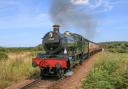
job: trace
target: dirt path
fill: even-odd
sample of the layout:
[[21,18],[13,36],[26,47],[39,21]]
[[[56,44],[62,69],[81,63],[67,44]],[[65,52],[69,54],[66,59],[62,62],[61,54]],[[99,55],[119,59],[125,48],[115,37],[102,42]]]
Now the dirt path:
[[38,84],[37,84],[33,87],[28,89],[78,89],[76,88],[80,89],[82,84],[81,85],[81,81],[85,79],[85,78],[88,74],[91,69],[92,68],[95,61],[95,56],[97,55],[95,55],[93,56],[88,59],[84,61],[82,65],[78,66],[73,70],[74,74],[72,76],[62,80],[52,82],[50,81],[43,81]]
[[91,57],[87,60],[80,66],[77,67],[74,72],[74,75],[69,78],[63,80],[58,82],[53,85],[48,88],[50,89],[80,89],[82,85],[81,83],[85,78],[88,74],[91,69],[92,68],[95,61],[95,56],[97,55],[95,55]]

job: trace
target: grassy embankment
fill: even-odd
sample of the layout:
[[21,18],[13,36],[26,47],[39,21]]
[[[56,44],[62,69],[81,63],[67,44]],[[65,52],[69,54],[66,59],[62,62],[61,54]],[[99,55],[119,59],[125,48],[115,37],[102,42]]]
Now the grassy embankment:
[[[112,46],[113,45],[112,43],[110,48],[109,49],[109,45],[107,51],[105,52],[103,52],[99,54],[97,54],[97,59],[96,63],[95,63],[93,68],[90,72],[88,76],[87,75],[86,80],[83,81],[83,89],[128,89],[128,54],[126,49],[128,48],[123,49],[119,49],[122,47],[120,45],[120,47],[118,46],[117,48]],[[115,43],[114,44],[115,46]],[[112,51],[113,50],[115,51]],[[119,51],[120,50],[122,51]]]
[[[36,52],[37,52],[37,50],[30,48],[32,49],[13,48],[8,49],[4,48],[1,48],[0,53],[0,89],[4,89],[6,87],[18,82],[25,80],[25,79],[33,77],[35,75],[40,74],[38,73],[39,71],[40,70],[33,68],[31,64],[32,64],[31,59],[32,61],[32,57],[34,57]],[[14,56],[16,57],[12,57],[12,55]]]

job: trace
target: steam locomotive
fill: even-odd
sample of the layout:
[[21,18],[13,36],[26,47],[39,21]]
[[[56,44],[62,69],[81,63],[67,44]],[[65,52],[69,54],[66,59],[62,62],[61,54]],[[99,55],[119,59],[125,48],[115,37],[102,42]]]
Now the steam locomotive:
[[41,73],[40,71],[41,77],[48,75],[55,75],[59,77],[60,78],[66,74],[70,71],[72,71],[73,66],[80,64],[86,59],[90,56],[97,52],[101,50],[99,45],[86,39],[82,36],[75,33],[70,33],[72,32],[67,31],[63,33],[60,33],[59,28],[61,26],[57,25],[53,25],[53,31],[48,32],[44,37],[42,43],[42,45],[45,51],[45,53],[41,53],[37,54],[37,57],[32,59],[32,66],[35,67],[39,67],[41,71]]

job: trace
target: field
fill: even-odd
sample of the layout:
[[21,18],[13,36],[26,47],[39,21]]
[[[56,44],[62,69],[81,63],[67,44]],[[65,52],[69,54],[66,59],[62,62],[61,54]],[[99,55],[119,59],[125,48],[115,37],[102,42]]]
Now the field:
[[36,53],[40,51],[38,50],[37,52],[37,49],[33,48],[1,48],[0,51],[0,89],[2,89],[6,88],[6,87],[16,83],[19,82],[23,81],[23,80],[37,76],[38,76],[39,69],[37,69],[33,68],[31,64],[33,63],[31,61],[34,56],[35,58]]
[[[115,42],[113,43],[107,43],[105,50],[105,51],[100,53],[96,55],[96,62],[88,75],[84,80],[82,83],[83,84],[82,88],[85,89],[128,89],[128,43],[124,42],[124,43]],[[39,72],[39,70],[38,68],[36,69],[32,67],[31,62],[32,58],[39,52],[42,51],[42,46],[40,45],[36,46],[38,47],[30,48],[0,48],[0,89],[3,89],[11,85],[22,81],[26,79],[32,78],[38,76]]]
[[118,42],[109,42],[99,43],[105,45],[106,50],[110,52],[117,53],[128,53],[128,42],[123,41],[125,42],[120,42],[116,41]]
[[97,60],[93,68],[89,74],[86,78],[87,79],[83,81],[83,89],[128,89],[128,54],[126,53],[119,53],[115,52],[117,53],[109,52],[103,52],[97,55]]

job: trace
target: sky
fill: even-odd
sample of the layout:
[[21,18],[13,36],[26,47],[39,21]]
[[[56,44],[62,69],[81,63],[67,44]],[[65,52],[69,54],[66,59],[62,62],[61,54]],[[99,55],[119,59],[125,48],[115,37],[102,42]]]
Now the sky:
[[[51,5],[51,1],[53,0],[0,0],[0,46],[5,47],[30,47],[35,46],[41,43],[42,41],[42,37],[48,32],[52,30],[52,25],[54,24],[51,19],[49,12]],[[97,24],[96,28],[96,32],[95,35],[88,39],[93,41],[96,42],[117,41],[128,41],[128,0],[71,0],[71,3],[83,9],[78,9],[78,10],[87,12],[87,13],[91,14],[92,18],[96,19]],[[66,28],[66,29],[62,27],[60,32],[64,32],[66,30],[86,36],[86,31],[85,34],[78,29],[71,27]]]

